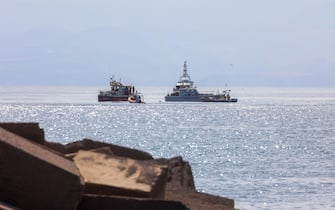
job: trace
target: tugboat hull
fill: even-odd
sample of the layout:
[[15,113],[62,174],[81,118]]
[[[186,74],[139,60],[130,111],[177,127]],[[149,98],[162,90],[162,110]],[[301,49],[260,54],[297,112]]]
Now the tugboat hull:
[[99,94],[98,99],[98,101],[101,102],[108,102],[106,101],[118,102],[127,101],[128,99],[128,95],[124,96],[100,96]]
[[135,87],[131,85],[123,85],[122,83],[115,80],[114,81],[113,76],[110,81],[110,90],[102,91],[99,92],[98,97],[98,102],[108,102],[106,101],[117,102],[128,101],[128,99],[129,97],[137,94],[137,90],[135,90]]

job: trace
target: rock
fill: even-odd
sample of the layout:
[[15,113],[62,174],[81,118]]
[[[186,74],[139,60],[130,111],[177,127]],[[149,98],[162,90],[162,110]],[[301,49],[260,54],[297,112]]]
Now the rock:
[[189,210],[186,206],[180,202],[176,201],[155,200],[147,199],[139,199],[123,197],[108,196],[94,195],[85,195],[83,199],[78,208],[78,210],[91,210],[95,209],[104,210]]
[[73,159],[85,180],[85,193],[91,194],[110,195],[147,198],[163,199],[164,197],[165,187],[167,175],[167,166],[163,166],[152,161],[143,161],[95,152],[89,151],[84,151],[80,150]]
[[74,153],[78,151],[79,150],[90,150],[108,146],[112,150],[113,154],[117,156],[126,157],[138,160],[152,160],[153,158],[149,153],[142,151],[134,149],[132,149],[120,146],[101,142],[95,141],[88,139],[83,139],[83,140],[71,143],[65,145],[66,151],[66,153]]
[[[35,143],[2,128],[0,130],[0,200],[18,207],[24,209],[76,209],[82,195],[84,184],[78,170],[73,162]],[[33,139],[35,135],[30,135],[29,132],[24,136],[28,136]],[[41,135],[37,135],[38,141],[42,140]]]

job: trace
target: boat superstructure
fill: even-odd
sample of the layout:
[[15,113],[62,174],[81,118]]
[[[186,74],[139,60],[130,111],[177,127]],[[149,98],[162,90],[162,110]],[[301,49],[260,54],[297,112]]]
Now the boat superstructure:
[[136,91],[134,86],[130,85],[125,85],[120,82],[122,81],[117,81],[112,77],[110,80],[110,90],[102,91],[99,92],[98,97],[98,101],[100,102],[111,101],[115,102],[124,101],[128,101],[128,99],[131,95],[132,96],[136,95],[137,91]]
[[173,91],[171,94],[167,94],[165,97],[165,101],[191,101],[200,102],[202,97],[206,95],[202,94],[199,93],[194,85],[194,83],[191,79],[188,73],[186,60],[183,66],[183,73],[173,89]]
[[188,73],[186,60],[183,66],[183,73],[173,89],[173,93],[168,93],[165,97],[165,101],[172,101],[177,102],[175,101],[184,102],[237,102],[237,99],[232,99],[229,94],[230,90],[229,91],[225,91],[224,90],[222,94],[204,93],[200,93],[194,85],[194,83],[191,79]]

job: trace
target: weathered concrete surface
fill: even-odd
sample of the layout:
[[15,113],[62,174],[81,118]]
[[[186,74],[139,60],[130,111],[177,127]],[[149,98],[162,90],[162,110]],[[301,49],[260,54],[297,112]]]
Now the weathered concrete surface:
[[[74,196],[78,191],[76,182],[83,184],[83,179],[79,181],[74,177],[71,181],[68,177],[78,175],[78,168],[76,173],[71,173],[74,164],[70,160],[66,160],[50,150],[54,150],[73,158],[79,149],[90,150],[105,155],[105,159],[101,160],[102,165],[112,157],[122,160],[136,159],[144,165],[149,167],[144,170],[129,166],[128,161],[121,161],[117,168],[121,177],[126,175],[130,177],[142,170],[142,182],[147,182],[155,186],[150,193],[137,189],[130,189],[98,184],[86,184],[86,191],[97,195],[85,195],[78,209],[116,209],[157,209],[161,210],[168,209],[187,209],[181,203],[185,204],[189,210],[205,209],[210,210],[234,210],[234,200],[218,196],[197,192],[194,181],[190,164],[181,157],[176,157],[168,159],[154,159],[149,153],[138,150],[87,139],[65,145],[58,143],[49,142],[44,139],[44,130],[38,127],[38,123],[0,123],[0,128],[5,128],[11,131],[7,133],[0,129],[0,209],[71,209],[66,207],[69,203],[80,202],[80,195]],[[159,178],[154,174],[146,173],[151,165],[165,169],[165,175]],[[60,198],[58,194],[66,196],[66,201]],[[126,197],[116,197],[113,195],[121,195]],[[158,200],[164,197],[166,201]],[[31,142],[27,143],[27,137]],[[114,194],[108,196],[102,194]]]
[[1,127],[9,131],[27,139],[31,141],[33,141],[40,144],[44,144],[45,142],[44,135],[45,137],[44,130],[40,128],[38,123],[31,122],[23,123],[14,123],[8,122],[6,123],[0,123],[0,127]]
[[28,140],[39,144],[44,145],[58,152],[63,154],[66,153],[65,146],[59,143],[49,142],[45,140],[45,135],[44,130],[39,127],[39,123],[31,122],[18,122],[14,123],[10,122],[3,122],[5,123],[0,123],[0,127],[1,127],[24,138]]
[[230,199],[208,194],[197,192],[195,186],[191,167],[189,163],[185,161],[180,156],[164,160],[160,160],[168,164],[168,181],[166,185],[165,199],[179,201],[183,203],[191,210],[201,210],[205,209],[216,210],[234,210],[234,201]]
[[[104,147],[103,147],[90,150],[86,150],[89,151],[99,153],[109,155],[114,155],[114,154],[110,147],[108,146]],[[65,153],[65,157],[66,157],[72,160],[77,154],[77,152],[74,153],[66,154]]]
[[154,158],[149,153],[142,151],[125,147],[120,146],[106,143],[102,142],[95,141],[88,139],[83,139],[83,140],[71,143],[65,145],[66,153],[75,153],[80,150],[90,150],[108,146],[109,147],[110,147],[114,155],[122,157],[126,157],[138,160],[151,160]]
[[186,206],[180,202],[176,201],[155,200],[147,199],[137,199],[124,197],[120,197],[89,195],[85,195],[83,199],[78,208],[78,210],[91,210],[95,209],[104,210],[189,210]]
[[19,210],[19,208],[13,206],[7,203],[0,201],[0,210]]
[[197,192],[192,190],[184,190],[179,188],[177,189],[173,189],[169,186],[166,191],[165,198],[166,200],[170,200],[179,201],[186,205],[190,210],[234,210],[234,201],[231,199],[225,198],[204,193]]
[[78,170],[73,162],[52,152],[41,146],[22,137],[8,131],[0,127],[0,200],[23,209],[76,209],[82,195],[84,185]]
[[184,189],[189,190],[196,190],[193,176],[192,171],[190,164],[186,161],[183,160],[182,157],[178,156],[178,157],[171,158],[167,160],[168,168],[168,185],[175,185],[179,186]]
[[157,164],[153,161],[143,161],[111,155],[89,151],[84,151],[80,150],[73,159],[85,180],[85,192],[90,194],[111,195],[116,195],[133,197],[158,198],[164,198],[165,187],[167,175],[167,166]]

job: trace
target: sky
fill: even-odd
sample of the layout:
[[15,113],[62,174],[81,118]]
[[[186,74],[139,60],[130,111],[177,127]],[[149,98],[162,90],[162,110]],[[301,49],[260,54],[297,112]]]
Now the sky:
[[59,0],[55,1],[37,0],[11,0],[1,2],[0,15],[0,86],[30,85],[35,86],[108,86],[109,79],[112,75],[119,80],[139,86],[174,86],[181,75],[184,61],[187,61],[189,74],[197,86],[264,86],[287,87],[335,87],[335,0],[222,0],[170,0],[166,1],[148,0]]

